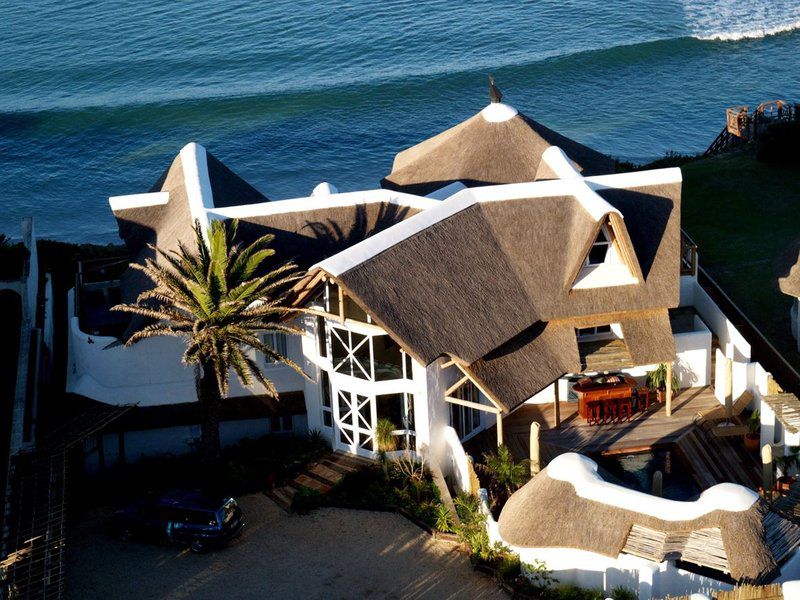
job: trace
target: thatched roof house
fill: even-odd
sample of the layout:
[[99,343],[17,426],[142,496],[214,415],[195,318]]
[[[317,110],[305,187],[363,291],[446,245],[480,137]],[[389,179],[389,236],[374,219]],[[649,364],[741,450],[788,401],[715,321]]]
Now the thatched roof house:
[[[387,331],[424,365],[446,355],[456,360],[495,402],[509,411],[567,372],[581,372],[576,328],[619,322],[632,359],[639,365],[674,360],[675,351],[667,311],[679,304],[680,201],[681,175],[677,169],[583,178],[560,149],[551,147],[542,154],[542,165],[561,179],[523,184],[466,189],[416,216],[318,264],[310,276],[319,270],[339,283]],[[610,243],[614,250],[602,264],[591,265],[590,253],[595,246]]]
[[705,491],[695,502],[681,502],[655,497],[603,481],[593,460],[570,452],[554,459],[547,468],[511,496],[499,517],[499,533],[506,543],[519,548],[568,548],[588,551],[615,558],[622,554],[629,554],[657,562],[677,560],[723,572],[740,581],[763,582],[777,574],[778,566],[800,543],[800,527],[770,511],[754,491],[734,484],[720,484]]
[[616,166],[615,160],[558,133],[519,112],[509,105],[493,102],[476,115],[457,125],[396,155],[391,173],[382,180],[381,185],[386,188],[424,195],[456,181],[471,186],[529,182],[553,177],[545,169],[541,169],[541,157],[546,149],[553,146],[560,147],[575,164],[579,172],[586,176],[613,173]]

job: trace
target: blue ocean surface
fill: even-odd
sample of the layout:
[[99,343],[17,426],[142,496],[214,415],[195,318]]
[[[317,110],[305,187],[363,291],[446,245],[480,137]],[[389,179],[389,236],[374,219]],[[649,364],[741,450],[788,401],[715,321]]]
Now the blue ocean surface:
[[668,151],[701,152],[723,127],[725,107],[779,98],[800,101],[800,1],[604,0],[513,2],[407,1],[327,3],[302,1],[216,2],[4,0],[0,6],[0,232],[17,234],[22,217],[34,215],[39,235],[72,241],[114,242],[118,240],[107,196],[147,191],[184,144],[196,140],[272,199],[305,196],[322,180],[330,181],[344,191],[374,187],[390,170],[395,153],[471,116],[488,102],[486,75],[492,72],[510,104],[548,126],[613,156],[634,161],[654,159]]

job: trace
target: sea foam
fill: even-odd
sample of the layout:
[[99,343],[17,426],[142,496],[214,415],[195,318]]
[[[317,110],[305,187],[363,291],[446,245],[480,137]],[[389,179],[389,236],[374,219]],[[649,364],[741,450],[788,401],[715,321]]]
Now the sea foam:
[[761,38],[788,32],[800,28],[800,6],[795,2],[776,2],[765,0],[744,3],[734,0],[719,0],[715,2],[709,2],[694,0],[684,0],[683,5],[688,27],[693,37],[703,40],[734,41]]

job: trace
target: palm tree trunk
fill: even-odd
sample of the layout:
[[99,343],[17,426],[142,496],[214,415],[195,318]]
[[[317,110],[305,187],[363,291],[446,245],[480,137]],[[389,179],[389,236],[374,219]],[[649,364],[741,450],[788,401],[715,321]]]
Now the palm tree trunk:
[[201,412],[201,455],[205,468],[215,468],[219,465],[220,457],[220,437],[219,433],[220,411],[222,399],[212,362],[203,362],[196,374],[197,393]]

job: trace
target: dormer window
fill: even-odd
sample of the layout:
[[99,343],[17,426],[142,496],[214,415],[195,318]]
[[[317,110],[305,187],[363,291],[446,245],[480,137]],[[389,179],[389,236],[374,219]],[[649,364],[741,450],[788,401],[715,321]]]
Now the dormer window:
[[573,289],[583,289],[630,285],[638,283],[629,266],[622,256],[616,241],[612,225],[607,219],[601,226],[594,241],[588,251],[581,268],[573,284]]
[[595,241],[592,245],[585,261],[585,266],[594,266],[602,264],[606,262],[611,245],[611,240],[605,225],[601,227],[601,228]]

